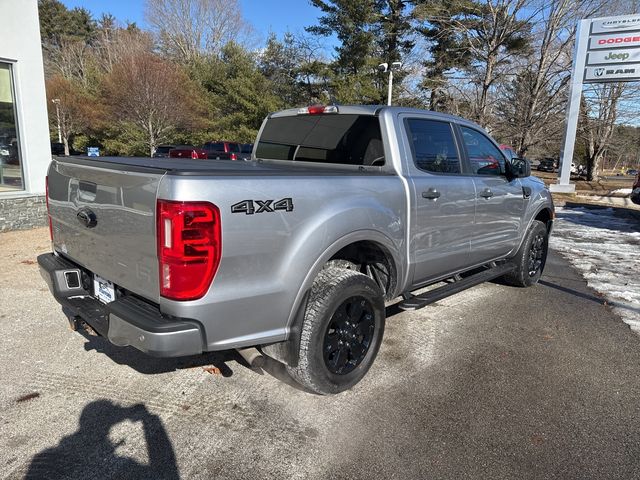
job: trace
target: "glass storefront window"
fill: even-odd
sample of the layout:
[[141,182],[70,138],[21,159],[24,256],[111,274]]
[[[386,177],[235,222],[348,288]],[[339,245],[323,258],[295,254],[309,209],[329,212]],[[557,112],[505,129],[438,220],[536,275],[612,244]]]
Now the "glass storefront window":
[[13,88],[13,83],[12,68],[11,64],[0,62],[0,192],[19,190],[24,188],[18,132],[15,99]]

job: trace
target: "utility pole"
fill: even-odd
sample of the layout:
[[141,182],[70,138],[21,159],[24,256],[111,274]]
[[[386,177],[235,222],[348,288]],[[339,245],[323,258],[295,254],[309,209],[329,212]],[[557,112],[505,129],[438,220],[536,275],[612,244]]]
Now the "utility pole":
[[391,106],[392,102],[393,75],[393,72],[400,69],[402,66],[402,62],[393,62],[389,68],[389,63],[383,63],[379,65],[378,70],[384,73],[389,72],[388,90],[388,94],[387,105]]
[[56,107],[57,126],[58,134],[58,143],[62,143],[61,125],[59,109],[60,99],[52,99],[52,103],[54,103]]

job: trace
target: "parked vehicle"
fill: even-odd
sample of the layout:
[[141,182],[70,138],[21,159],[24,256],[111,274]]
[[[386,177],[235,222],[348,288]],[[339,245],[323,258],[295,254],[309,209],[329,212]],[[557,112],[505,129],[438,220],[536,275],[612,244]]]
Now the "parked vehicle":
[[183,145],[175,147],[169,150],[169,158],[181,158],[202,159],[206,159],[208,158],[206,149],[196,147],[189,145]]
[[640,205],[640,173],[636,173],[636,177],[634,183],[632,187],[632,192],[630,197],[633,203]]
[[627,175],[634,176],[638,174],[638,170],[636,169],[628,169],[626,173]]
[[537,169],[539,171],[555,172],[557,167],[555,160],[552,158],[543,158],[539,163]]
[[254,144],[242,144],[240,145],[241,151],[241,157],[245,160],[249,160],[251,159],[251,155],[253,151]]
[[[498,276],[509,284],[524,287],[536,284],[543,271],[555,212],[550,193],[541,180],[530,176],[530,164],[522,159],[507,160],[498,146],[478,125],[455,116],[403,107],[355,106],[316,106],[273,113],[265,119],[255,145],[255,162],[185,161],[155,162],[147,158],[54,158],[48,170],[48,200],[53,252],[38,256],[41,272],[55,298],[63,305],[73,328],[88,326],[117,346],[129,345],[154,356],[184,356],[235,348],[253,365],[266,354],[284,363],[291,376],[307,389],[323,394],[341,393],[361,380],[375,360],[385,328],[385,302],[399,298],[399,309],[414,310]],[[426,293],[411,293],[428,285],[435,286]]]
[[222,160],[238,160],[241,151],[240,144],[233,142],[219,141],[221,142],[209,142],[204,144],[203,147],[207,152],[207,158]]
[[514,159],[512,158],[517,158],[517,155],[514,149],[509,145],[502,144],[499,146],[500,148],[507,158],[509,160]]
[[[64,144],[59,142],[51,142],[51,149],[52,155],[61,156],[65,154],[65,151]],[[0,147],[0,156],[2,153],[2,147]]]
[[153,155],[154,158],[169,158],[169,155],[171,150],[176,148],[176,146],[172,145],[161,145],[156,148],[156,149]]

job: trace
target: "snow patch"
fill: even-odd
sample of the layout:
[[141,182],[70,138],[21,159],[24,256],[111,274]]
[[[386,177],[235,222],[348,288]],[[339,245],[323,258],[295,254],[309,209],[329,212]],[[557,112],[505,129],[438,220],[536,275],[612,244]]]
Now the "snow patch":
[[633,330],[640,334],[640,222],[631,218],[617,216],[613,208],[591,209],[582,207],[574,208],[563,207],[556,210],[557,218],[549,245],[559,252],[575,267],[579,270],[591,288],[603,294],[614,309]]
[[630,195],[632,192],[632,188],[624,188],[620,189],[617,189],[611,192],[613,194],[617,194]]

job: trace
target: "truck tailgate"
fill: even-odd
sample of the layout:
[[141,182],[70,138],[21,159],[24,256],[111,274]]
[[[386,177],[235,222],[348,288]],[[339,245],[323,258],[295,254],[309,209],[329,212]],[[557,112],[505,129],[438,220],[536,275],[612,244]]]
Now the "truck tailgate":
[[93,164],[83,165],[56,160],[52,162],[48,175],[49,207],[53,229],[54,249],[96,274],[118,285],[155,302],[159,301],[159,290],[155,216],[158,185],[164,174],[162,170],[140,172],[129,170],[123,165],[121,170],[106,163],[104,167]]

